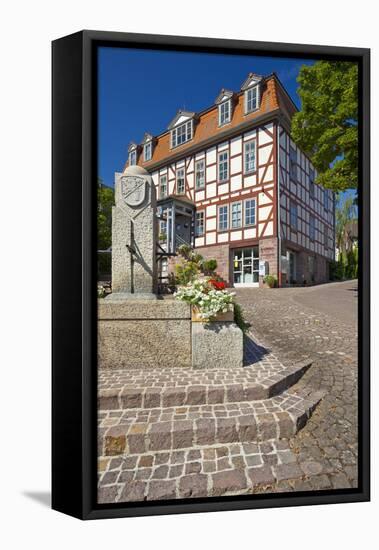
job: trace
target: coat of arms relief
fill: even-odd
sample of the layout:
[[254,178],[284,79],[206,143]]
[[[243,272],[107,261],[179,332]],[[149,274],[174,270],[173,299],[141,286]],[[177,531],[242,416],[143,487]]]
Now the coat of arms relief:
[[137,176],[125,176],[121,178],[121,194],[123,199],[128,206],[135,207],[141,206],[144,202],[147,196],[147,182],[145,178]]

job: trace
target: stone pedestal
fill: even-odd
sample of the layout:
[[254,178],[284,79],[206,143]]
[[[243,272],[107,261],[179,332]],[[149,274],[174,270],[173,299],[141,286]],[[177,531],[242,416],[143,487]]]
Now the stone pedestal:
[[140,299],[126,300],[117,300],[99,299],[98,304],[98,369],[132,369],[178,367],[191,367],[191,319],[190,306],[181,302],[171,299],[159,300],[144,300]]
[[240,328],[234,322],[225,322],[197,323],[192,323],[192,366],[196,368],[216,368],[221,366],[224,368],[239,368],[243,366],[243,334]]
[[109,300],[129,299],[139,295],[142,299],[153,298],[156,291],[156,251],[157,231],[156,208],[156,191],[151,177],[146,170],[138,166],[130,166],[122,173],[116,174],[115,189],[115,205],[112,211],[112,295],[109,296]]

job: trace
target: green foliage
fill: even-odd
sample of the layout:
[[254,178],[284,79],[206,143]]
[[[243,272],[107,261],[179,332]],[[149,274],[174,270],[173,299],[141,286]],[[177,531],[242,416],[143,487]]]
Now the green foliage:
[[355,248],[350,250],[349,250],[346,255],[345,276],[349,279],[357,278],[358,274],[358,247]]
[[98,182],[97,199],[97,225],[98,237],[97,248],[101,250],[106,250],[111,246],[112,238],[112,207],[114,204],[114,189],[105,186],[99,178]]
[[266,275],[263,280],[264,283],[268,285],[269,288],[273,288],[277,286],[277,278],[273,275]]
[[243,310],[240,304],[234,302],[234,321],[238,327],[242,330],[243,333],[246,333],[251,325],[245,319]]
[[102,285],[98,285],[97,288],[97,297],[100,298],[104,298],[106,296],[106,292],[103,286]]
[[199,267],[197,263],[190,260],[181,259],[180,263],[175,264],[175,269],[176,283],[179,285],[186,285],[191,282],[195,280],[198,275],[199,275],[200,271]]
[[97,257],[98,273],[100,275],[110,275],[111,273],[111,253],[98,253]]
[[330,270],[329,274],[332,281],[339,281],[347,279],[354,279],[358,277],[358,247],[356,246],[347,252],[343,252],[339,254],[338,261],[330,262]]
[[211,275],[216,271],[217,267],[217,261],[214,259],[210,259],[208,260],[204,260],[202,263],[202,271],[207,275]]
[[344,266],[342,262],[338,261],[331,261],[329,265],[329,277],[331,281],[340,281],[344,279]]
[[178,252],[182,258],[180,262],[175,265],[176,281],[178,285],[185,285],[195,280],[201,272],[203,275],[215,275],[215,270],[217,267],[217,261],[214,259],[205,260],[202,255],[196,252],[187,244],[183,244],[178,248]]
[[311,66],[302,66],[297,80],[300,85],[298,91],[301,101],[301,111],[295,114],[292,120],[292,137],[297,143],[310,157],[318,172],[316,183],[320,184],[335,191],[341,191],[357,187],[358,181],[358,64],[350,62],[339,62],[319,61]]
[[351,197],[347,197],[344,202],[339,202],[336,209],[336,245],[340,251],[346,248],[346,244],[345,240],[346,236],[346,228],[349,222],[356,220],[358,216],[358,212],[357,207],[355,202],[355,198]]
[[185,260],[191,260],[194,254],[193,250],[191,249],[190,245],[186,244],[183,244],[177,248],[178,252]]

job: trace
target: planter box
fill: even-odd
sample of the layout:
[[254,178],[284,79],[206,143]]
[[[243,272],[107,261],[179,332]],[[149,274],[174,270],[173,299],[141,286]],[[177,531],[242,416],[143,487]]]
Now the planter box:
[[192,366],[195,368],[215,369],[220,367],[225,368],[243,368],[243,334],[240,328],[234,322],[220,322],[200,323],[196,322],[192,324]]
[[[234,308],[229,311],[225,313],[219,313],[214,318],[213,317],[211,322],[233,322],[234,320]],[[199,310],[196,306],[192,306],[191,309],[191,318],[192,322],[206,323],[209,322],[205,320],[200,316],[200,312]]]

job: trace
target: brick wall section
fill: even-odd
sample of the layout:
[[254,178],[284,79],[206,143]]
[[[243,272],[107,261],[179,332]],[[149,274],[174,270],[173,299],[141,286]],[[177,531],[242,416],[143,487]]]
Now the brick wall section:
[[[303,284],[305,280],[307,285],[323,283],[329,281],[329,269],[327,259],[319,255],[315,255],[315,264],[314,281],[312,281],[309,266],[308,258],[312,255],[303,250],[298,250],[296,253],[296,284]],[[216,259],[218,265],[217,272],[231,287],[233,283],[233,262],[232,253],[233,247],[228,244],[205,247],[199,247],[194,250],[207,259]],[[278,239],[274,237],[259,240],[259,259],[263,261],[267,261],[269,265],[269,274],[274,275],[279,280],[279,286],[288,286],[286,279],[290,276],[284,273],[279,276],[278,269]],[[176,257],[169,258],[169,271],[173,272],[175,263],[180,259]],[[267,286],[263,283],[263,276],[260,276],[259,287]]]
[[216,271],[228,284],[232,283],[231,269],[230,256],[230,249],[228,244],[223,245],[219,245],[207,247],[197,247],[195,250],[205,258],[208,259],[216,259],[218,267]]
[[[274,238],[268,238],[259,240],[259,257],[260,261],[267,261],[269,265],[269,274],[275,276],[278,280],[278,240],[275,236]],[[263,278],[265,277],[261,276],[259,278],[259,286],[264,288]]]
[[329,262],[324,257],[320,256],[316,256],[315,277],[315,283],[329,282]]
[[[310,254],[302,250],[296,252],[296,284],[304,284],[308,285],[324,283],[329,281],[329,268],[328,261],[325,257],[318,255]],[[314,264],[314,281],[312,278],[309,267],[309,259],[313,255],[315,259]],[[283,286],[286,286],[286,275],[283,273]],[[289,274],[287,274],[287,279],[289,278]]]

